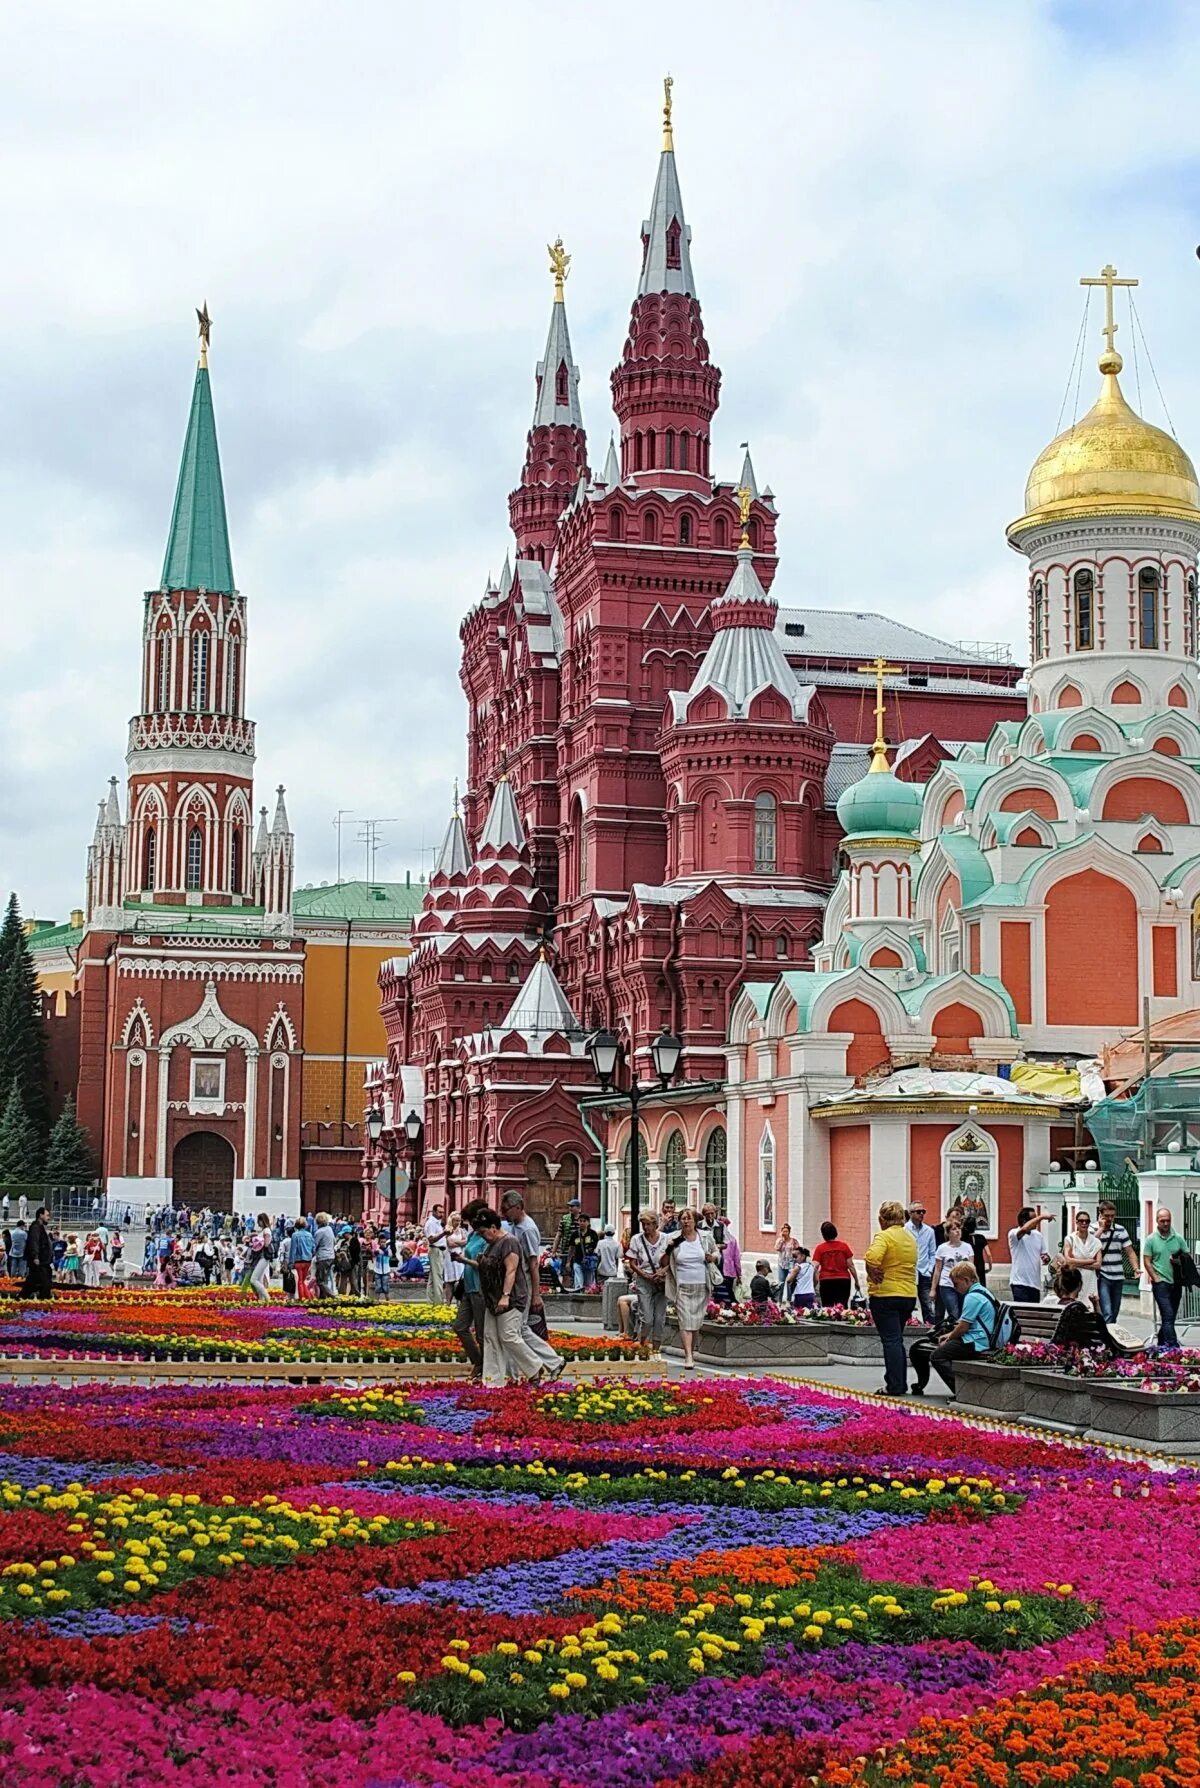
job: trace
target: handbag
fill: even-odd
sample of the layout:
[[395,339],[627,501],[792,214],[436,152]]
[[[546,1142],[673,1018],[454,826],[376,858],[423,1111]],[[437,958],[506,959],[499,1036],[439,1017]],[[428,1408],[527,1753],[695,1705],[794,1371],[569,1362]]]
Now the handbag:
[[291,1265],[285,1267],[282,1276],[282,1283],[285,1294],[289,1296],[294,1296],[296,1292],[296,1277]]
[[706,1262],[706,1278],[710,1291],[723,1284],[723,1275],[720,1268],[720,1263],[716,1261]]

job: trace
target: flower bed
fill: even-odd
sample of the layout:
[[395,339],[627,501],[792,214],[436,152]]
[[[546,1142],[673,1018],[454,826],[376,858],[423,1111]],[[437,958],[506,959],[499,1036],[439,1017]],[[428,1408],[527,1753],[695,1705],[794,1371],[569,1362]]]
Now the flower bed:
[[[276,1299],[266,1306],[238,1288],[162,1293],[123,1290],[77,1291],[47,1301],[0,1300],[0,1356],[79,1358],[100,1357],[150,1361],[300,1362],[313,1361],[420,1363],[463,1360],[462,1349],[452,1333],[453,1306],[401,1305],[350,1298],[298,1304]],[[614,1338],[554,1333],[557,1350],[573,1359],[612,1360],[645,1357],[649,1350]]]
[[[7,1788],[138,1782],[205,1788],[214,1781],[299,1788],[798,1788],[799,1784],[1134,1782],[1155,1788],[1195,1781],[1200,1638],[1200,1565],[1194,1549],[1200,1474],[1115,1461],[1095,1449],[773,1381],[487,1389],[422,1384],[381,1390],[79,1388],[47,1400],[39,1390],[0,1389],[0,1668],[0,1770]],[[1120,1531],[1120,1569],[1095,1534]]]

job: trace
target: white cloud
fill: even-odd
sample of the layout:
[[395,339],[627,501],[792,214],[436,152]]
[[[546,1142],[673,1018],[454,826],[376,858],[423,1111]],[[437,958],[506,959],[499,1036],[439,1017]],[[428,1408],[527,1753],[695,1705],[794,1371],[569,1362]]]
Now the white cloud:
[[[944,634],[1004,639],[1024,653],[1024,576],[1003,538],[1034,456],[1053,432],[1081,312],[1077,276],[1111,259],[1143,277],[1139,305],[1181,438],[1200,450],[1200,377],[1192,350],[1200,19],[1191,8],[760,0],[742,11],[694,0],[681,46],[677,12],[621,0],[571,9],[538,0],[398,6],[211,2],[202,12],[125,0],[49,4],[0,17],[0,614],[0,891],[17,884],[29,909],[60,914],[78,901],[96,799],[123,762],[126,723],[138,695],[141,594],[158,576],[187,404],[193,306],[207,297],[215,317],[213,373],[236,570],[252,607],[249,706],[258,722],[260,795],[286,782],[303,880],[333,875],[335,808],[396,818],[379,870],[415,869],[444,825],[450,781],[464,761],[458,622],[505,555],[507,494],[519,470],[550,294],[543,245],[561,231],[575,260],[567,298],[594,459],[602,457],[610,425],[608,375],[621,350],[655,166],[661,73],[675,74],[676,139],[708,337],[725,377],[714,460],[730,475],[745,437],[781,505],[781,599],[884,610]],[[1162,419],[1143,364],[1146,413]]]

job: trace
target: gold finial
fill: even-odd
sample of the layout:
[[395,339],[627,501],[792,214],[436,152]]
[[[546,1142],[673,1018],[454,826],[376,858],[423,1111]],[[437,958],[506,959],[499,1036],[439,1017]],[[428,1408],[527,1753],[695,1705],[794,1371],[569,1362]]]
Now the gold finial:
[[672,98],[673,78],[669,73],[664,77],[663,88],[664,93],[663,112],[663,152],[673,151],[672,112]]
[[887,675],[901,675],[903,667],[889,664],[882,656],[877,656],[872,662],[858,667],[859,673],[873,675],[876,683],[876,700],[875,705],[876,735],[872,749],[872,758],[868,773],[888,771],[890,767],[888,763],[886,741],[884,735],[884,680]]
[[572,257],[565,252],[561,236],[558,236],[553,245],[547,245],[547,251],[550,257],[550,268],[555,280],[554,299],[556,303],[564,303],[564,284],[569,272]]
[[748,529],[748,523],[753,494],[750,488],[746,486],[738,486],[734,493],[737,499],[739,508],[739,518],[742,529],[741,539],[739,545],[739,550],[750,550],[751,544]]
[[203,308],[196,311],[199,328],[200,349],[199,360],[200,367],[206,368],[208,363],[207,359],[211,332],[211,321],[205,300]]
[[1116,268],[1110,264],[1103,268],[1099,277],[1081,277],[1079,284],[1085,287],[1103,286],[1105,290],[1106,319],[1102,331],[1106,341],[1106,348],[1099,361],[1099,370],[1105,374],[1121,372],[1123,361],[1115,346],[1115,336],[1118,326],[1114,319],[1114,307],[1113,296],[1115,287],[1136,287],[1140,282],[1135,278],[1118,278]]

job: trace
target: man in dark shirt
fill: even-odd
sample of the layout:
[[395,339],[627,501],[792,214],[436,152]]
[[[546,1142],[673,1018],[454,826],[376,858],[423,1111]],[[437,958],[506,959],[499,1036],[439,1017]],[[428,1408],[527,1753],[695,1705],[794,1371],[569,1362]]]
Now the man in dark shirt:
[[26,1299],[49,1299],[52,1295],[52,1245],[46,1223],[48,1213],[45,1207],[39,1207],[28,1230],[26,1246],[26,1273],[21,1296]]

